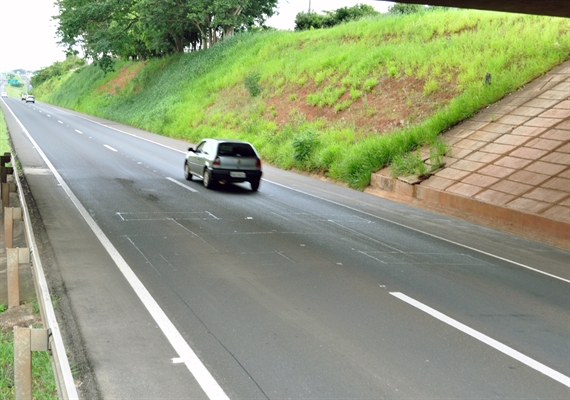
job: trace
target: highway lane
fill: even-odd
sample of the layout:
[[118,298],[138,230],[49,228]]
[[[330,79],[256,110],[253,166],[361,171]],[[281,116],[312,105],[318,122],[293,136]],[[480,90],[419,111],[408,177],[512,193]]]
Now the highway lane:
[[[246,185],[231,185],[209,192],[198,182],[185,182],[182,177],[183,153],[87,121],[47,105],[25,105],[10,101],[12,109],[67,184],[176,327],[186,342],[190,344],[230,398],[515,398],[568,398],[567,378],[570,373],[568,259],[567,252],[304,177],[268,168],[259,192],[253,194]],[[429,313],[432,308],[460,323],[452,326]],[[429,307],[422,310],[405,301],[408,296]],[[475,338],[465,333],[464,326],[486,336]],[[500,350],[490,338],[509,348]],[[77,279],[78,287],[93,284]]]

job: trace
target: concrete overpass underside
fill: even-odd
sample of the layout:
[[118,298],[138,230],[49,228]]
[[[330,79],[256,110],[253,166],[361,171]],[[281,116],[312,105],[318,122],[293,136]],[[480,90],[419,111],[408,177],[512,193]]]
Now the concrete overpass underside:
[[566,0],[543,0],[539,1],[533,0],[524,0],[520,1],[514,0],[501,1],[485,0],[434,0],[426,3],[425,1],[405,0],[404,3],[419,4],[428,4],[434,6],[444,6],[461,8],[476,9],[495,11],[541,15],[570,18],[570,1]]

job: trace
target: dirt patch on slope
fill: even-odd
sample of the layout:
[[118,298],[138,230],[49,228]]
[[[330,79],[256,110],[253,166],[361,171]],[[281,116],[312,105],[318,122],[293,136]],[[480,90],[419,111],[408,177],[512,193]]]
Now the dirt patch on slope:
[[107,82],[97,89],[96,88],[95,92],[100,93],[108,93],[112,95],[116,95],[125,88],[130,81],[137,76],[137,75],[144,67],[147,63],[142,62],[138,63],[135,63],[131,65],[123,67],[119,72],[115,78]]
[[[238,86],[220,93],[215,103],[210,106],[210,111],[221,110],[230,111],[246,117],[251,108],[263,105],[265,118],[276,123],[277,127],[282,127],[296,117],[300,117],[306,121],[311,122],[324,119],[331,125],[350,127],[364,134],[383,134],[405,125],[416,125],[432,115],[450,102],[459,92],[453,83],[439,83],[439,87],[430,94],[424,94],[425,80],[408,77],[394,78],[384,77],[376,86],[356,100],[352,100],[350,90],[346,90],[334,105],[319,106],[311,105],[308,100],[309,95],[323,91],[324,84],[319,86],[312,82],[308,82],[302,86],[290,87],[281,90],[269,87],[263,87],[263,93],[260,101],[254,101],[243,86]],[[345,102],[351,104],[340,111],[336,106]]]

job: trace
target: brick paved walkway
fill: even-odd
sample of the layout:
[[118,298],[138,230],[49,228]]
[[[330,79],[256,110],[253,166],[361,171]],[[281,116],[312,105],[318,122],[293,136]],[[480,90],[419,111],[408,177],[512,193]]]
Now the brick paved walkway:
[[401,199],[411,198],[424,204],[449,208],[455,212],[466,212],[476,219],[480,217],[488,222],[494,222],[496,227],[524,230],[532,236],[565,248],[570,248],[570,62],[566,62],[522,89],[480,112],[476,116],[443,134],[443,138],[451,147],[450,155],[444,159],[446,167],[415,186],[390,179],[388,169],[380,171],[371,178],[372,191],[382,195],[382,191],[391,192]]

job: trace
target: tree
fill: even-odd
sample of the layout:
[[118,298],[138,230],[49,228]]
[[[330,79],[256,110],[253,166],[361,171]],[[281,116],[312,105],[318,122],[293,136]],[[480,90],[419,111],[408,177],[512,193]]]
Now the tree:
[[426,7],[422,5],[418,4],[396,3],[388,8],[388,14],[398,15],[409,14],[417,13],[425,11]]
[[138,59],[144,59],[184,51],[189,48],[196,50],[199,42],[202,48],[209,47],[222,38],[233,35],[236,29],[245,30],[264,23],[266,19],[273,15],[278,0],[55,0],[60,12],[54,18],[60,22],[57,31],[61,44],[65,45],[69,53],[77,53],[79,48],[89,58],[93,59],[105,72],[113,69],[113,57]]
[[295,31],[300,31],[314,29],[318,29],[322,28],[325,16],[310,11],[306,13],[305,12],[301,12],[296,15],[295,24]]
[[57,0],[56,4],[59,9],[59,14],[53,18],[60,22],[56,33],[61,39],[59,43],[66,46],[68,54],[78,54],[78,47],[87,58],[91,58],[106,72],[112,69],[112,56],[127,56],[135,48],[140,47],[139,37],[131,34],[132,27],[139,22],[139,17],[134,10],[135,0]]
[[301,12],[297,14],[295,22],[295,30],[301,30],[316,29],[335,26],[343,23],[360,19],[366,17],[379,15],[380,13],[373,8],[372,6],[363,4],[358,4],[351,7],[343,7],[333,11],[325,11],[325,15],[322,15],[312,12],[305,13]]
[[267,19],[273,15],[278,0],[195,0],[191,2],[190,11],[187,15],[201,35],[201,40],[204,47],[210,47],[222,38],[232,36],[236,30],[246,30],[256,26],[262,26]]
[[187,16],[191,9],[193,1],[183,0],[138,0],[137,8],[141,21],[141,36],[143,37],[147,47],[153,54],[158,56],[166,54],[183,52],[190,41],[192,34],[196,29],[190,20]]

